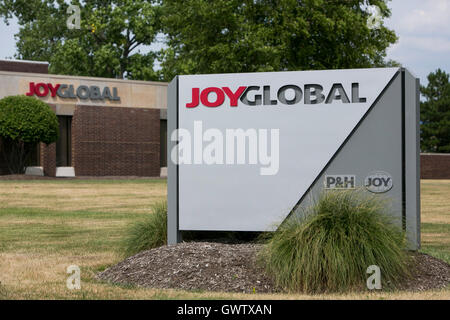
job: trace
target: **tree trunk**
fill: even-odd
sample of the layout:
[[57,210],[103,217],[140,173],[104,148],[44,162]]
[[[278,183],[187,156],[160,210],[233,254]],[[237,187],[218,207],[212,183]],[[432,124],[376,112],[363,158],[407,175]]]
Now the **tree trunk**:
[[23,174],[25,171],[25,166],[29,159],[33,150],[34,144],[26,143],[22,141],[17,141],[3,138],[3,144],[2,153],[8,168],[11,174]]

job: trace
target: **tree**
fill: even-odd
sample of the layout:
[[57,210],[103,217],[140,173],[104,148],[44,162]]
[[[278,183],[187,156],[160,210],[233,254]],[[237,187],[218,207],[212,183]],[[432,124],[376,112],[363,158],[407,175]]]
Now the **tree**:
[[421,92],[425,99],[421,104],[420,116],[421,118],[421,152],[435,152],[450,153],[450,91],[449,74],[439,68],[435,72],[431,72],[427,77],[428,83],[427,87],[421,86]]
[[25,165],[36,145],[41,141],[47,145],[56,141],[59,133],[57,116],[55,114],[47,104],[35,98],[26,96],[19,95],[6,97],[0,100],[0,136],[2,143],[2,152],[9,169],[11,173],[23,173],[25,169]]
[[318,69],[328,69],[385,66],[393,62],[384,62],[387,47],[397,40],[395,33],[381,24],[379,28],[370,29],[366,24],[370,14],[366,5],[375,5],[380,8],[381,18],[390,17],[390,12],[386,4],[387,0],[261,0],[219,0],[215,1],[201,0],[163,0],[162,5],[163,12],[161,19],[162,30],[167,36],[167,49],[163,50],[162,65],[162,72],[164,79],[169,80],[177,74],[272,71]]
[[15,15],[21,28],[16,36],[17,42],[17,51],[16,58],[39,61],[50,61],[50,72],[59,74],[152,80],[158,79],[153,67],[156,56],[155,52],[142,53],[139,49],[141,45],[148,45],[152,44],[159,29],[158,6],[152,5],[151,1],[139,0],[97,0],[83,1],[75,0],[70,3],[79,6],[81,10],[81,29],[69,29],[66,22],[71,14],[67,14],[68,2],[63,0],[5,0],[0,3],[0,15],[7,21]]
[[[397,40],[395,33],[381,24],[378,28],[369,29],[367,22],[370,15],[368,5],[380,7],[381,20],[390,16],[387,0],[185,0],[101,0],[71,1],[81,7],[81,30],[69,30],[66,25],[68,3],[63,0],[3,0],[0,4],[0,15],[7,21],[13,16],[17,17],[21,27],[17,37],[18,58],[22,59],[50,61],[50,73],[149,80],[171,80],[176,74],[185,74],[326,69],[384,66],[394,63],[385,61],[387,47]],[[156,35],[163,33],[165,46],[161,51],[137,52],[140,45],[156,44]],[[160,65],[159,71],[155,68],[157,59]]]

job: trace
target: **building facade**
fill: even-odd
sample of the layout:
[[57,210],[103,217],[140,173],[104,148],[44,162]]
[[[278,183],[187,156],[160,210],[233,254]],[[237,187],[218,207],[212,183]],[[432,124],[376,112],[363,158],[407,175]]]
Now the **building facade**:
[[448,153],[445,154],[441,153],[423,153],[420,158],[421,170],[421,179],[450,179],[450,154]]
[[[79,77],[48,74],[48,63],[0,60],[0,98],[13,95],[26,95],[35,97],[47,103],[58,116],[60,134],[57,142],[50,145],[40,144],[28,165],[29,172],[51,176],[160,176],[160,168],[166,166],[167,140],[166,108],[167,90],[167,83],[103,78]],[[0,158],[0,174],[9,174],[2,156]]]

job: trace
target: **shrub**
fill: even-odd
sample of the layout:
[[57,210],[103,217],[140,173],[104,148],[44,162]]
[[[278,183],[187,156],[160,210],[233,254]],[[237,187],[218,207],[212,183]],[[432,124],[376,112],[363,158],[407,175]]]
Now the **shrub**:
[[287,220],[267,241],[259,256],[267,271],[274,279],[278,286],[289,291],[301,291],[310,293],[325,292],[334,292],[363,289],[369,276],[366,272],[369,265],[376,265],[380,267],[383,287],[395,287],[408,273],[410,259],[405,249],[405,235],[389,216],[386,201],[361,190],[331,190],[324,191],[314,203],[306,209],[302,217],[293,217]]
[[136,222],[129,227],[127,231],[127,235],[124,242],[124,253],[126,256],[130,256],[142,251],[161,246],[167,244],[167,203],[165,202],[158,202],[152,206],[152,212],[145,218],[141,221]]
[[23,96],[9,96],[0,100],[0,135],[2,142],[3,155],[11,173],[24,173],[25,165],[37,143],[42,142],[48,145],[56,141],[59,133],[57,116],[55,114],[47,104],[33,97]]

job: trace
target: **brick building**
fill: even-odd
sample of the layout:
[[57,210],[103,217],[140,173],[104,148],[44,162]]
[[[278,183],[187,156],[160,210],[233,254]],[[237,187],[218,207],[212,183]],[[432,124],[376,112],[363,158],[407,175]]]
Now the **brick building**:
[[420,158],[421,172],[421,179],[450,179],[450,154],[434,153],[423,153]]
[[[25,95],[33,96],[49,104],[58,117],[60,132],[59,141],[50,145],[40,144],[29,164],[28,173],[41,174],[52,176],[159,176],[161,167],[166,167],[166,107],[167,83],[155,82],[55,75],[48,74],[48,63],[24,61],[0,60],[0,98],[12,95]],[[0,157],[0,174],[9,174],[2,157]]]

